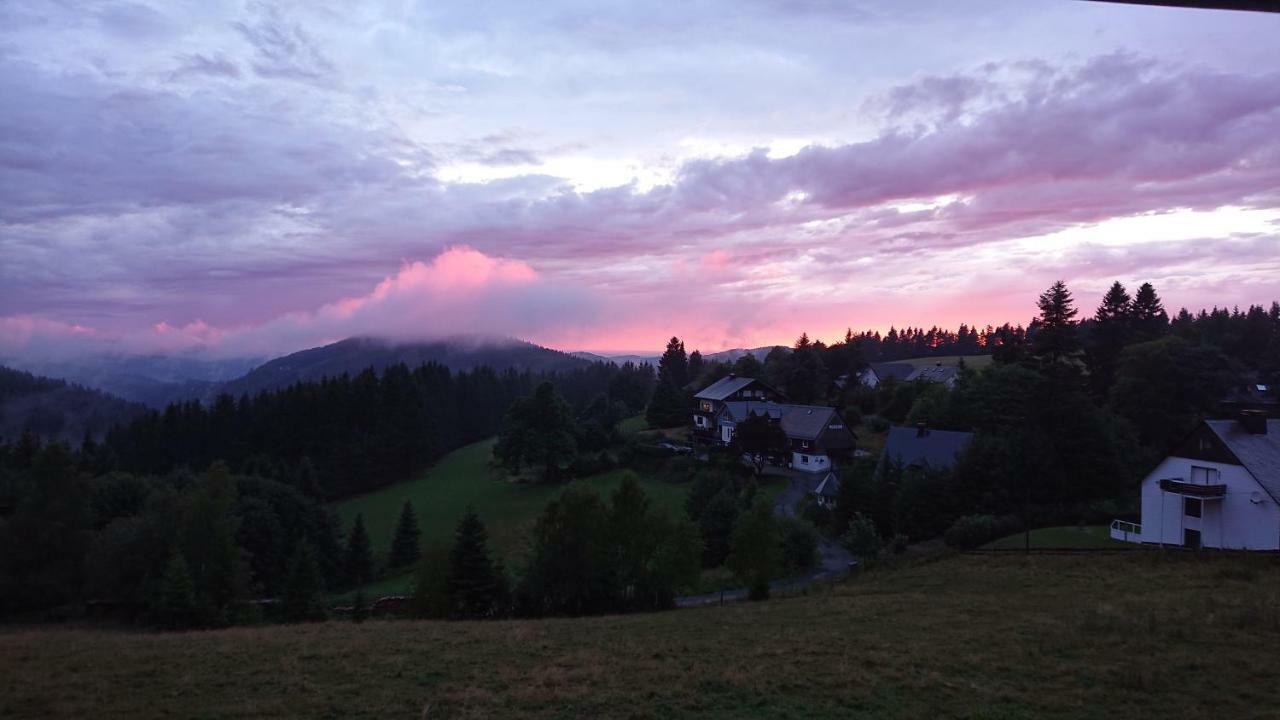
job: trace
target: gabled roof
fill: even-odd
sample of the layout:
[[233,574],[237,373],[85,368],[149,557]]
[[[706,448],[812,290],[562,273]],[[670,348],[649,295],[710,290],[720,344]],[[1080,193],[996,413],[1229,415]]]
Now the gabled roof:
[[730,401],[725,404],[725,415],[735,422],[741,422],[751,414],[764,415],[780,420],[782,429],[788,437],[812,440],[816,440],[831,421],[837,417],[834,408],[822,406],[783,404],[764,401]]
[[1280,503],[1280,419],[1266,419],[1266,434],[1254,434],[1247,431],[1238,420],[1205,420],[1205,425],[1211,429],[1274,500]]
[[695,395],[696,399],[721,401],[752,384],[756,379],[748,377],[742,377],[730,375],[720,379],[700,391]]
[[922,380],[932,382],[945,383],[954,379],[958,372],[958,368],[953,366],[931,365],[926,365],[918,368],[905,379],[909,381]]
[[893,362],[888,363],[875,363],[870,366],[880,380],[884,380],[891,377],[902,382],[915,371],[915,367],[911,363]]
[[922,436],[918,428],[895,426],[890,428],[884,448],[881,464],[891,460],[897,460],[905,467],[926,465],[936,469],[947,469],[952,467],[960,454],[973,438],[973,433],[925,429]]
[[833,472],[827,474],[825,478],[821,481],[814,491],[814,493],[820,496],[833,499],[838,497],[840,486],[840,481],[838,476]]

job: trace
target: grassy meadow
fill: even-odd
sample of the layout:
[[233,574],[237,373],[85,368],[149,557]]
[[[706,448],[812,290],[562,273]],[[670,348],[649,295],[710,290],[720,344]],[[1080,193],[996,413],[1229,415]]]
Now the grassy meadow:
[[901,570],[875,572],[805,597],[644,615],[502,622],[368,621],[162,634],[70,628],[0,629],[0,717],[202,718],[383,717],[444,718],[824,718],[828,717],[1016,719],[1275,718],[1276,652],[1280,637],[1280,569],[1275,558],[1147,551],[1107,556],[957,556]]
[[[1133,549],[1136,545],[1111,539],[1108,526],[1063,526],[1037,529],[1030,532],[1030,544],[1032,548],[1047,549]],[[984,549],[1023,549],[1026,545],[1026,540],[1023,533],[1017,533],[997,540],[984,546]]]
[[[458,521],[468,506],[473,506],[486,524],[494,549],[506,556],[520,552],[533,522],[546,504],[563,490],[564,484],[543,485],[509,482],[489,469],[494,440],[490,439],[464,447],[447,455],[415,479],[341,502],[335,506],[345,529],[349,529],[357,514],[362,514],[376,555],[389,552],[397,520],[406,499],[412,501],[419,520],[424,546],[450,541]],[[652,503],[673,513],[683,513],[687,486],[637,475]],[[614,470],[585,479],[606,498],[620,484],[627,470]]]

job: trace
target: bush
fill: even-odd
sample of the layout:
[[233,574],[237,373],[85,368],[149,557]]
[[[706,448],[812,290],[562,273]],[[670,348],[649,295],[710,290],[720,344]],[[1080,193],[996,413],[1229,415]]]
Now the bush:
[[874,562],[879,555],[882,547],[882,540],[874,522],[868,517],[860,513],[856,513],[850,518],[849,528],[842,541],[845,547],[861,562],[865,565]]
[[811,523],[793,518],[786,518],[779,521],[782,538],[782,556],[784,572],[797,573],[812,569],[818,563],[818,533]]
[[957,519],[945,533],[945,541],[948,546],[961,549],[972,549],[1013,533],[1022,527],[1017,518],[1011,516],[969,515]]
[[864,417],[864,425],[872,432],[878,434],[887,433],[890,427],[889,421],[882,417],[877,415]]

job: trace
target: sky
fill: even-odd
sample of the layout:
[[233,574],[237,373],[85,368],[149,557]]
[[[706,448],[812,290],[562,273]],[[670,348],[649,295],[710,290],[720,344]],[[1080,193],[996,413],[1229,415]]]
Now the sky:
[[192,353],[222,356],[281,354],[359,334],[406,339],[474,332],[514,336],[565,350],[654,351],[672,334],[705,351],[843,336],[845,329],[1026,323],[1039,291],[1063,278],[1088,315],[1111,283],[1153,283],[1170,309],[1269,303],[1280,293],[1280,15],[1114,5],[1070,0],[772,1],[738,0],[632,4],[587,2],[76,2],[0,2],[0,356],[26,358],[99,352]]

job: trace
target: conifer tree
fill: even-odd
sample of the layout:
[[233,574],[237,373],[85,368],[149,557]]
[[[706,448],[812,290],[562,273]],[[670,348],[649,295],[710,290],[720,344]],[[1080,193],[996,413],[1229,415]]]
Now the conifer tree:
[[358,588],[354,596],[351,617],[352,622],[359,624],[363,622],[368,617],[369,611],[367,600],[363,588]]
[[653,395],[646,410],[646,418],[651,425],[659,427],[673,427],[689,422],[691,418],[691,399],[685,390],[685,386],[688,382],[688,359],[685,353],[684,344],[676,337],[672,337],[659,361],[658,376]]
[[501,591],[503,584],[496,571],[487,546],[487,532],[483,523],[472,507],[468,509],[456,528],[454,543],[450,552],[447,591],[451,606],[450,616],[457,618],[483,618],[493,616],[499,609]]
[[287,620],[297,622],[310,621],[323,619],[325,614],[321,599],[322,581],[316,554],[310,543],[300,539],[295,549],[286,583],[283,604],[284,615]]
[[1079,349],[1074,320],[1077,314],[1072,296],[1065,283],[1059,279],[1039,297],[1037,304],[1040,310],[1037,329],[1033,341],[1033,351],[1043,362],[1054,363],[1067,359]]
[[346,581],[349,586],[359,586],[371,580],[373,573],[373,565],[370,541],[364,523],[362,514],[357,514],[353,526],[348,538],[344,564]]
[[1168,316],[1153,286],[1149,283],[1143,283],[1134,297],[1131,310],[1132,322],[1139,340],[1151,340],[1161,337],[1167,332],[1169,321]]
[[157,604],[154,613],[160,624],[169,629],[184,629],[192,626],[195,622],[196,606],[195,588],[186,561],[178,547],[174,546],[170,552],[162,580]]
[[412,503],[406,499],[398,521],[393,540],[389,561],[389,565],[394,568],[406,567],[416,562],[421,555],[420,546],[420,531]]
[[1133,329],[1131,299],[1123,285],[1116,280],[1107,292],[1095,313],[1087,350],[1086,357],[1090,370],[1090,382],[1095,392],[1100,396],[1105,397],[1112,384],[1118,359],[1123,348],[1130,341]]

